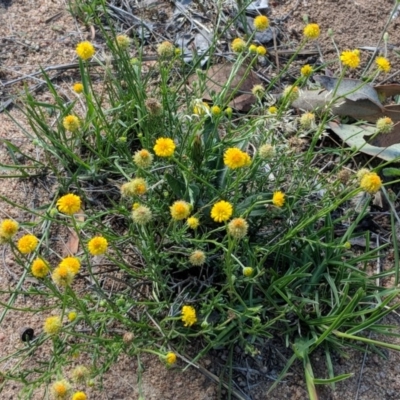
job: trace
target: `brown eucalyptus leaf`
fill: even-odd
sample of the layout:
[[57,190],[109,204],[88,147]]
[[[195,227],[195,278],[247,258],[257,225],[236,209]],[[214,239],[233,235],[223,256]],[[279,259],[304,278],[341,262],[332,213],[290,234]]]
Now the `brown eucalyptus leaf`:
[[400,144],[400,123],[396,123],[398,124],[395,124],[391,132],[387,133],[381,133],[373,138],[373,139],[369,141],[368,138],[363,138],[370,144],[374,146],[381,147],[387,147],[391,146],[395,144]]
[[[252,70],[247,71],[248,68],[244,65],[240,66],[236,72],[233,71],[234,65],[232,64],[213,65],[208,71],[207,70],[205,89],[202,95],[203,100],[208,101],[212,101],[212,98],[221,93],[225,88],[232,74],[233,76],[228,87],[225,92],[223,101],[224,100],[232,99],[231,103],[234,108],[239,111],[248,111],[257,99],[251,94],[251,90],[255,85],[263,83]],[[194,81],[198,81],[198,76],[194,74],[189,77],[188,82],[192,85]],[[243,97],[236,102],[236,97],[244,95],[248,97]]]
[[[69,227],[69,232],[70,234],[63,250],[63,255],[64,257],[71,256],[75,255],[78,251],[79,247],[79,237],[76,231],[70,228]],[[83,211],[79,210],[77,214],[75,215],[75,219],[80,222],[84,222],[85,217]]]
[[384,97],[382,98],[392,97],[398,95],[400,95],[400,84],[390,84],[386,85],[377,85],[373,88],[378,92],[378,95]]
[[377,106],[381,108],[383,107],[379,98],[377,91],[371,85],[360,80],[354,79],[344,79],[340,80],[337,78],[322,75],[318,75],[313,78],[322,85],[326,90],[334,92],[335,90],[336,96],[344,96],[346,99],[354,101],[365,100],[369,100]]
[[390,117],[394,123],[400,122],[400,105],[396,104],[394,105],[388,105],[384,107],[384,113],[383,111],[384,116]]
[[242,94],[236,97],[228,104],[230,107],[242,112],[248,112],[256,101],[256,97],[252,94]]
[[[374,103],[367,99],[355,101],[353,101],[346,98],[332,105],[331,111],[334,115],[341,116],[350,116],[356,119],[361,119],[370,122],[374,122],[385,115],[384,108],[378,106]],[[307,111],[320,111],[325,109],[328,104],[332,101],[332,93],[323,91],[313,90],[309,91],[305,90],[300,92],[300,96],[292,104],[293,107]]]
[[353,148],[355,148],[359,151],[366,154],[380,158],[387,161],[400,160],[400,144],[393,144],[388,147],[377,147],[367,142],[368,138],[376,134],[376,129],[372,126],[361,125],[339,124],[333,121],[328,124],[330,129],[334,132],[348,145]]

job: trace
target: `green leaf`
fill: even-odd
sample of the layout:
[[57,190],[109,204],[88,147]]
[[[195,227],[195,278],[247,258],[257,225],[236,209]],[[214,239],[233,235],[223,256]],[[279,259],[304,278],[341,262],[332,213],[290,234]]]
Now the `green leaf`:
[[384,176],[386,177],[399,176],[400,176],[400,169],[398,168],[384,168],[382,171]]
[[181,199],[183,198],[186,191],[186,188],[182,181],[177,180],[175,177],[170,174],[166,173],[165,175],[165,179],[166,179],[168,184],[177,198]]

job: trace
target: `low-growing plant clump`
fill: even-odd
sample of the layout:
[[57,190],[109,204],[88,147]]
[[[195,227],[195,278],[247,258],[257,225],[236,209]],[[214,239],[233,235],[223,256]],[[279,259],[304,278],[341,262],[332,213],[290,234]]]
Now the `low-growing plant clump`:
[[[335,383],[351,375],[335,376],[331,352],[343,352],[349,347],[360,348],[362,343],[399,350],[398,346],[369,338],[365,331],[395,335],[392,327],[381,324],[382,318],[398,307],[398,261],[390,271],[371,274],[367,268],[388,245],[371,246],[369,232],[360,232],[357,225],[367,216],[372,197],[380,190],[392,205],[395,199],[389,197],[379,174],[380,169],[347,167],[360,148],[321,146],[332,105],[344,97],[337,95],[326,108],[294,115],[291,105],[316,71],[309,65],[303,65],[296,81],[287,85],[280,95],[272,95],[295,56],[277,72],[277,77],[267,85],[253,86],[254,104],[246,115],[234,112],[230,103],[236,92],[229,84],[244,66],[243,80],[268,52],[251,37],[234,38],[230,46],[235,58],[225,87],[207,103],[201,97],[208,77],[195,58],[191,67],[184,63],[180,49],[169,42],[158,44],[158,60],[151,74],[143,72],[142,46],[130,37],[102,29],[110,60],[100,60],[91,41],[80,42],[76,49],[81,80],[73,85],[74,100],[67,103],[44,73],[53,101],[45,103],[27,92],[24,107],[31,129],[24,132],[43,156],[38,160],[24,153],[26,164],[13,167],[23,180],[45,175],[56,181],[56,196],[47,204],[28,210],[24,205],[12,204],[35,215],[35,222],[1,220],[0,239],[23,270],[16,288],[0,290],[10,296],[0,315],[0,323],[21,294],[48,300],[48,307],[24,310],[28,313],[44,312],[43,329],[14,353],[0,356],[3,379],[24,382],[23,396],[28,397],[40,389],[58,399],[86,400],[85,385],[93,386],[122,353],[139,357],[144,353],[156,354],[167,367],[186,364],[181,359],[195,342],[200,351],[190,360],[195,363],[213,349],[239,347],[252,356],[271,338],[280,337],[283,344],[293,352],[272,390],[297,359],[302,361],[310,399],[317,399],[316,384]],[[339,84],[349,70],[360,66],[360,51],[343,49],[337,59],[340,66]],[[78,247],[67,256],[58,250],[50,232],[55,231],[75,234]],[[314,376],[310,354],[319,347],[325,351],[329,377]],[[299,50],[319,37],[323,28],[314,23],[306,24]],[[53,349],[46,362],[26,366],[33,353],[49,343]],[[390,70],[389,59],[379,55],[370,80]],[[104,77],[101,90],[93,81],[90,60],[95,59]],[[270,25],[267,16],[254,17],[255,31],[263,31]],[[361,252],[352,248],[351,241],[355,236],[365,238],[366,248]],[[377,132],[391,131],[393,124],[389,118],[377,122]],[[116,294],[105,285],[106,279],[117,279],[123,288]],[[376,278],[394,276],[394,287],[382,287]],[[92,354],[85,365],[76,365],[75,356],[79,353]],[[328,170],[323,167],[325,157],[334,155],[337,161]],[[188,76],[196,75],[192,89],[186,84]],[[3,368],[9,359],[19,360],[9,368]],[[348,205],[359,197],[357,207]],[[92,17],[101,24],[93,8]],[[134,47],[136,58],[129,56]]]

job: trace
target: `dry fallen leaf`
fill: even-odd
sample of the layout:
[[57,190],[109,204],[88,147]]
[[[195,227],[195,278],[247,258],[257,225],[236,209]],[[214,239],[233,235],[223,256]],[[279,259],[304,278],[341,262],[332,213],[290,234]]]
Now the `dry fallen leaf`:
[[[67,242],[65,245],[63,252],[63,257],[71,256],[75,255],[78,251],[79,247],[79,239],[78,235],[74,229],[70,228],[69,227],[70,234]],[[77,214],[75,215],[75,219],[79,222],[84,222],[85,217],[83,211],[79,210]]]
[[[234,108],[238,111],[248,112],[256,100],[255,96],[251,93],[251,89],[256,85],[262,83],[256,74],[251,70],[247,72],[247,76],[245,76],[247,69],[244,65],[240,66],[236,73],[233,72],[234,64],[223,64],[221,65],[214,65],[207,71],[205,89],[202,95],[203,100],[210,102],[224,90],[232,74],[233,75],[228,88],[225,92],[224,97],[221,101],[232,99],[228,104],[230,107]],[[189,85],[200,78],[195,74],[189,77]]]

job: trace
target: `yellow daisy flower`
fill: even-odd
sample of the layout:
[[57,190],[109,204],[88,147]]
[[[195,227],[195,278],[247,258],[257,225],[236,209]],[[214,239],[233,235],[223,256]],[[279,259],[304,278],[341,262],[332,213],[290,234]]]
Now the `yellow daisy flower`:
[[233,40],[231,44],[232,50],[234,52],[238,53],[244,51],[246,47],[246,43],[243,39],[239,38],[237,38]]
[[266,55],[267,51],[265,47],[260,45],[259,47],[258,45],[256,51],[259,56],[263,56]]
[[172,352],[168,352],[165,356],[165,360],[168,365],[172,365],[176,363],[177,359],[177,358],[176,354]]
[[387,58],[380,56],[375,59],[375,62],[379,70],[384,72],[386,73],[390,71],[391,67],[389,60]]
[[254,271],[255,270],[251,267],[244,267],[242,272],[245,277],[251,277],[253,275]]
[[72,215],[80,211],[81,207],[81,201],[80,197],[74,194],[67,194],[63,196],[57,201],[57,206],[59,211],[63,213],[68,215]]
[[320,35],[320,30],[319,25],[315,23],[310,23],[312,24],[308,24],[304,29],[303,33],[306,38],[310,40],[314,40],[318,38]]
[[171,157],[174,153],[176,146],[173,140],[169,138],[158,138],[155,145],[153,149],[154,149],[155,154],[160,157]]
[[197,322],[196,311],[193,306],[186,306],[186,305],[182,307],[182,312],[181,310],[182,315],[181,319],[184,324],[185,327],[189,326],[189,327],[193,325]]
[[224,156],[224,163],[227,167],[231,169],[235,169],[247,166],[250,164],[251,160],[248,154],[244,152],[238,148],[230,148],[225,151]]
[[368,193],[373,194],[374,194],[379,191],[382,186],[382,182],[379,176],[374,172],[369,172],[371,173],[366,173],[362,178],[360,182],[360,185],[361,189]]
[[84,88],[83,84],[79,82],[78,82],[73,85],[73,91],[78,94],[82,93],[84,89]]
[[257,15],[259,16],[255,17],[253,22],[254,26],[258,31],[262,31],[266,30],[269,26],[269,18],[263,15]]
[[67,115],[63,120],[63,125],[66,130],[72,132],[76,132],[80,127],[80,122],[78,118],[76,116],[72,115]]
[[79,259],[75,257],[70,256],[65,258],[59,263],[59,267],[64,267],[68,268],[73,275],[76,275],[79,271],[81,267],[81,264]]
[[273,194],[272,203],[277,207],[281,207],[284,205],[285,201],[285,195],[283,192],[279,191],[275,191]]
[[88,41],[83,41],[78,44],[76,48],[76,52],[78,56],[79,57],[83,60],[87,60],[91,58],[92,58],[95,53],[95,49],[93,45]]
[[183,201],[180,200],[173,203],[174,204],[170,207],[170,211],[171,215],[174,220],[180,220],[185,219],[190,215],[191,207],[187,202]]
[[340,56],[340,60],[341,60],[343,65],[353,69],[358,67],[360,63],[360,58],[358,53],[354,50],[347,50],[342,52]]
[[126,49],[130,46],[131,40],[127,35],[121,34],[123,35],[118,35],[116,38],[118,45],[121,49]]
[[308,64],[307,64],[303,66],[300,71],[302,76],[307,77],[312,76],[310,75],[314,72],[313,71],[312,67]]
[[186,222],[189,228],[193,229],[197,229],[197,228],[200,224],[199,219],[195,217],[189,217]]
[[233,206],[228,202],[222,200],[214,204],[211,210],[211,215],[212,219],[216,222],[223,222],[229,220],[233,213]]
[[0,236],[6,240],[8,240],[12,238],[17,232],[19,227],[19,225],[16,221],[8,219],[6,219],[1,222],[0,227]]
[[29,234],[27,234],[20,238],[17,244],[18,250],[23,254],[28,254],[34,251],[38,245],[39,242],[37,237],[33,235]]
[[31,274],[37,278],[43,278],[47,275],[49,271],[49,267],[47,263],[42,259],[40,258],[36,258],[32,263],[31,268]]
[[108,243],[108,241],[103,237],[99,236],[91,239],[88,243],[88,249],[91,255],[95,256],[103,254],[107,251]]
[[85,393],[81,391],[77,392],[75,392],[72,397],[72,400],[87,400],[87,397]]
[[74,274],[73,273],[69,267],[65,265],[61,265],[54,269],[54,270],[52,274],[52,278],[56,285],[64,287],[71,285],[72,282],[74,278]]
[[58,316],[51,316],[53,317],[48,317],[45,321],[43,328],[44,332],[50,335],[58,334],[62,327],[62,322],[60,317]]

